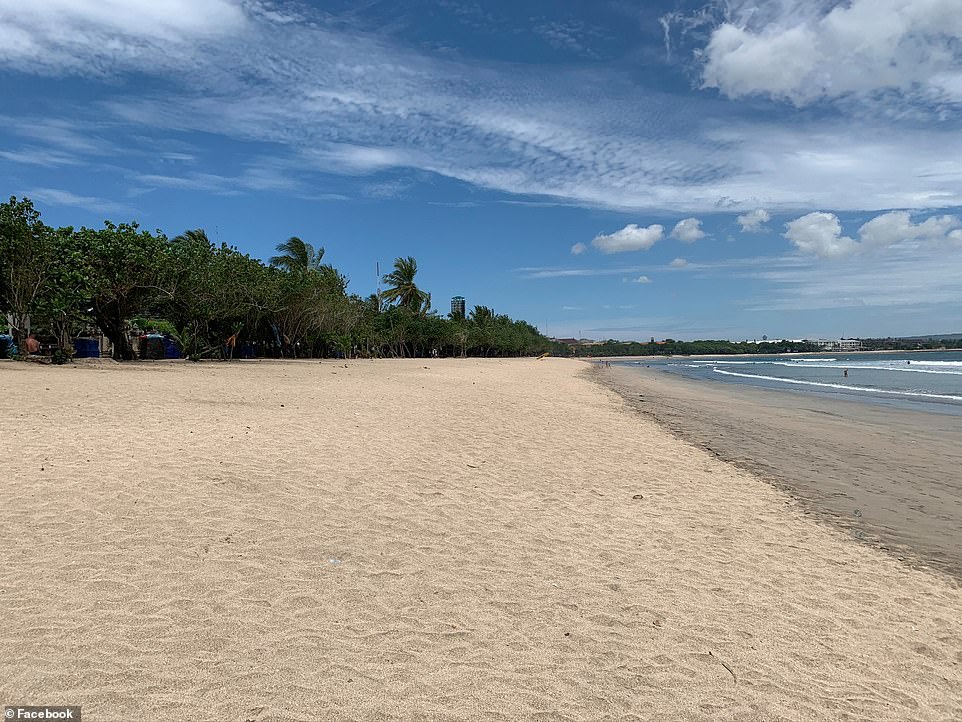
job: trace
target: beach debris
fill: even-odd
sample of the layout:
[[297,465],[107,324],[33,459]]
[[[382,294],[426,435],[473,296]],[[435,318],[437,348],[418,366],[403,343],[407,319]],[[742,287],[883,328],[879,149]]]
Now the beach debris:
[[634,494],[632,497],[633,500],[639,500],[644,499],[644,495],[639,493],[640,494]]
[[478,469],[480,467],[471,464],[467,464],[467,467],[474,469]]
[[862,513],[860,509],[855,509],[853,513],[855,514],[853,515],[860,518],[862,517]]
[[708,654],[715,659],[732,675],[733,679],[733,683],[737,684],[737,677],[735,673],[731,667],[725,662],[712,653],[709,649]]
[[338,565],[343,563],[343,560],[336,558],[330,558],[328,562],[334,565]]

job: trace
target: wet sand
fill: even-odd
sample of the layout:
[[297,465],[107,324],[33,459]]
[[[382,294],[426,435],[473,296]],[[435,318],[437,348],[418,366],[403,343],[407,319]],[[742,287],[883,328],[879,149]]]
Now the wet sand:
[[907,559],[914,565],[932,567],[962,579],[962,418],[828,398],[798,392],[751,388],[746,385],[681,378],[656,369],[614,366],[608,369],[593,368],[594,376],[618,391],[637,410],[654,418],[685,439],[759,475],[792,494],[809,513],[838,526],[856,538]]

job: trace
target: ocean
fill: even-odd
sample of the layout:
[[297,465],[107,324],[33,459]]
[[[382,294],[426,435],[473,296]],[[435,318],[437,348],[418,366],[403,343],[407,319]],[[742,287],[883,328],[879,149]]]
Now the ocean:
[[830,396],[869,403],[875,403],[962,416],[962,351],[940,352],[859,353],[780,356],[679,357],[622,361],[617,365],[650,367],[681,376],[732,384],[747,384],[751,386]]

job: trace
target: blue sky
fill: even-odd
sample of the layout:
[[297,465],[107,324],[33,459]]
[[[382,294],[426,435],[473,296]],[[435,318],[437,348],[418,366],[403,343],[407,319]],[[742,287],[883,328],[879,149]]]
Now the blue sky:
[[957,0],[584,1],[558,2],[385,1],[308,3],[263,0],[0,0],[0,165],[5,193],[33,197],[48,223],[78,225],[132,219],[172,235],[195,227],[264,259],[276,243],[295,234],[327,249],[326,259],[348,274],[352,291],[365,295],[375,288],[375,265],[405,254],[418,258],[422,283],[443,313],[452,294],[528,320],[554,335],[605,338],[799,337],[962,332],[962,19]]

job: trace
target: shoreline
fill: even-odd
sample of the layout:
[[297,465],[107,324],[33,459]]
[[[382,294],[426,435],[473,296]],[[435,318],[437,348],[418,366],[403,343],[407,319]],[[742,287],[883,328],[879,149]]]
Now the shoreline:
[[962,420],[955,416],[896,408],[843,399],[825,399],[795,392],[675,377],[658,370],[641,367],[613,367],[604,369],[592,366],[585,372],[595,381],[619,394],[634,411],[654,420],[681,439],[747,471],[791,495],[808,514],[858,540],[919,568],[931,568],[948,575],[956,583],[962,582],[962,483],[957,482],[962,464]]

